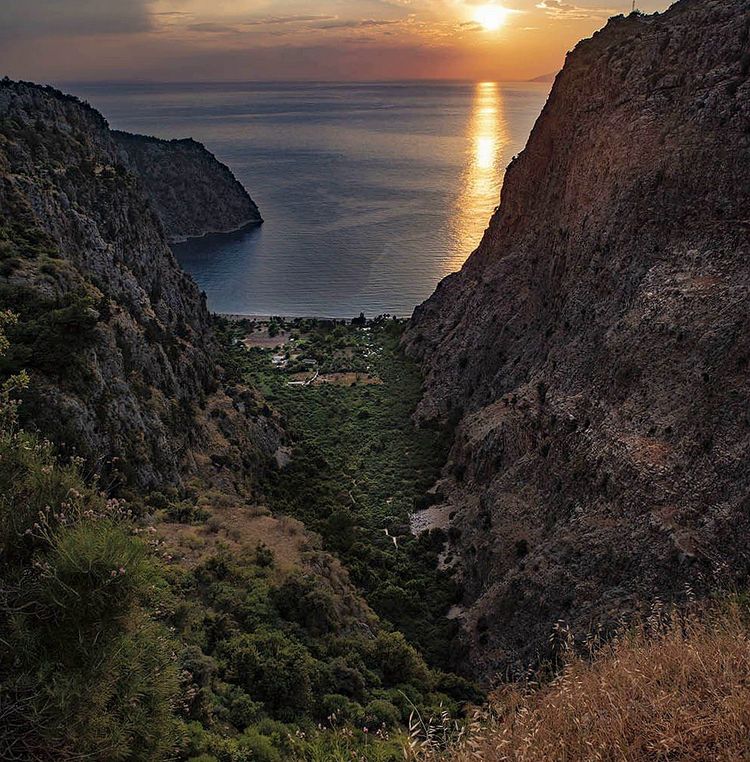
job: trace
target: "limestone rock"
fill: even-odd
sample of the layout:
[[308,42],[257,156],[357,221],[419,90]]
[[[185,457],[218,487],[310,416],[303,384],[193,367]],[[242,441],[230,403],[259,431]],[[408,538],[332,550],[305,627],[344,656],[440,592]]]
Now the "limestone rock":
[[663,15],[618,17],[570,53],[524,151],[508,168],[500,204],[481,243],[459,273],[449,276],[415,313],[404,344],[422,362],[427,378],[419,416],[460,420],[441,490],[454,513],[450,534],[461,563],[465,594],[465,637],[473,673],[486,677],[524,667],[550,654],[549,638],[558,619],[565,621],[579,638],[598,626],[608,629],[656,599],[683,601],[687,586],[699,594],[728,585],[746,586],[750,569],[750,238],[750,0],[681,0]]

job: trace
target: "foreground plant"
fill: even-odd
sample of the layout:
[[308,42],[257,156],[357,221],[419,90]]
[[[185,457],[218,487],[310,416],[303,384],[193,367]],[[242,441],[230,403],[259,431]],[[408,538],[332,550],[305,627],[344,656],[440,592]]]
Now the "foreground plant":
[[649,621],[582,656],[567,648],[564,667],[556,678],[546,685],[507,686],[495,693],[489,708],[479,711],[456,742],[443,747],[433,740],[443,738],[444,718],[414,736],[407,755],[428,762],[445,759],[455,762],[509,760],[520,762],[553,762],[677,760],[695,762],[707,760],[737,760],[750,758],[750,641],[746,611],[736,602],[718,610],[685,614],[655,612]]
[[[170,641],[165,630],[146,613],[161,579],[143,544],[131,532],[128,514],[118,501],[109,500],[83,483],[77,462],[63,464],[56,459],[52,444],[18,428],[14,395],[25,384],[23,374],[7,379],[0,392],[0,758],[6,761],[67,759],[158,760],[170,755],[177,740],[177,726],[172,707],[178,685]],[[4,313],[0,317],[0,354],[8,347],[1,328],[13,319]]]

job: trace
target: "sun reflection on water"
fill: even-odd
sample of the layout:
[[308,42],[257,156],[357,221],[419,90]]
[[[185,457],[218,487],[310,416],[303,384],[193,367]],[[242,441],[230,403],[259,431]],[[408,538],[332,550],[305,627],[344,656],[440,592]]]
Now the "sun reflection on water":
[[479,242],[493,210],[499,202],[503,170],[504,149],[510,140],[509,129],[506,120],[502,93],[499,85],[491,81],[476,84],[468,132],[470,153],[457,202],[454,231],[455,251],[450,266],[450,271],[458,270]]

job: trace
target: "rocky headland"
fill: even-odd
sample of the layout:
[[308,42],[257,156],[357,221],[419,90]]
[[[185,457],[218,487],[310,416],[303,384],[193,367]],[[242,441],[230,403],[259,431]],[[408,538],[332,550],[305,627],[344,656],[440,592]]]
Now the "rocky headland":
[[257,206],[229,168],[221,162],[200,143],[190,138],[169,140],[112,130],[112,138],[122,148],[122,162],[139,176],[171,242],[176,242],[210,233],[230,232],[249,225],[257,225],[263,222]]

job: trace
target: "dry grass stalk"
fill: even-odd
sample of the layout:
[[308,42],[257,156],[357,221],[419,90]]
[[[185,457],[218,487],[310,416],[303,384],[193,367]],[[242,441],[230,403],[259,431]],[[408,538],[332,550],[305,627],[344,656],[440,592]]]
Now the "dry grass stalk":
[[412,741],[411,757],[427,761],[446,760],[453,762],[512,760],[516,762],[585,762],[597,760],[632,762],[663,760],[690,762],[750,760],[750,630],[738,605],[719,612],[682,615],[663,613],[657,609],[647,624],[599,647],[589,659],[568,652],[564,668],[555,680],[541,687],[506,686],[492,697],[491,708],[474,717],[461,741],[447,750],[420,748],[417,739]]

